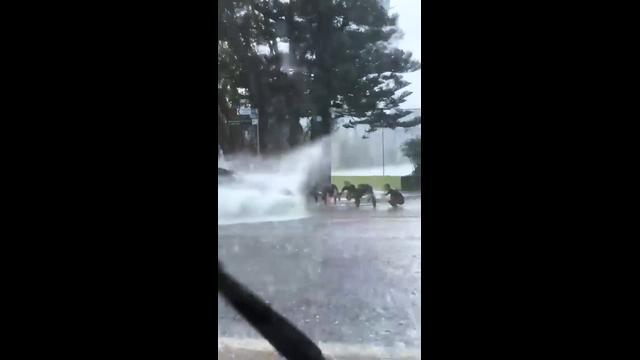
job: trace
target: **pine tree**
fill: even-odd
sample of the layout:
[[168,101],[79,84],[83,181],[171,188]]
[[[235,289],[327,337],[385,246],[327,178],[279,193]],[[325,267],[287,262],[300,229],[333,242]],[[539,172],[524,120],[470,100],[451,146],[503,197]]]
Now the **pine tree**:
[[[243,87],[248,90],[247,100],[259,110],[261,138],[270,138],[274,147],[283,146],[283,141],[294,147],[299,142],[303,131],[299,122],[300,117],[311,117],[311,138],[315,139],[330,133],[335,129],[337,117],[351,117],[347,127],[363,124],[370,125],[369,132],[381,127],[413,126],[420,123],[419,117],[407,122],[399,121],[410,112],[397,108],[411,92],[397,93],[409,84],[399,74],[419,69],[420,63],[411,60],[411,53],[389,47],[389,41],[398,34],[397,19],[389,16],[377,0],[290,0],[287,4],[280,1],[222,0],[218,6],[218,30],[219,70],[218,89],[227,104],[221,107],[234,109],[241,97],[236,90]],[[288,41],[289,54],[281,54],[278,48],[277,41]],[[260,54],[255,50],[259,46],[268,46],[269,54]],[[261,148],[267,145],[261,140]],[[286,141],[281,138],[288,133]]]
[[[399,74],[418,70],[421,64],[412,60],[410,53],[389,47],[390,40],[398,34],[397,18],[389,16],[377,0],[299,0],[288,3],[294,14],[289,37],[296,46],[292,47],[296,61],[306,70],[306,78],[312,104],[311,115],[320,117],[321,121],[313,124],[313,138],[329,134],[336,118],[348,116],[356,119],[346,126],[368,124],[373,129],[380,127],[408,126],[412,123],[399,123],[400,119],[411,113],[397,108],[412,93],[404,92],[397,97],[398,91],[410,84]],[[413,123],[420,123],[418,118]]]
[[410,159],[411,162],[414,167],[413,175],[421,175],[421,138],[417,137],[406,141],[402,146],[401,150],[404,156]]
[[[229,102],[231,108],[236,108],[241,100],[247,100],[251,106],[258,109],[261,152],[272,151],[300,143],[303,131],[299,123],[299,113],[296,109],[303,103],[304,91],[295,85],[296,79],[287,75],[282,69],[282,55],[278,48],[278,39],[282,34],[285,21],[284,11],[286,6],[278,1],[222,0],[219,4],[218,50],[219,54],[218,63],[219,70],[218,87],[223,94],[223,98]],[[247,96],[238,95],[237,88],[247,89]],[[257,51],[259,47],[268,47],[267,53]]]

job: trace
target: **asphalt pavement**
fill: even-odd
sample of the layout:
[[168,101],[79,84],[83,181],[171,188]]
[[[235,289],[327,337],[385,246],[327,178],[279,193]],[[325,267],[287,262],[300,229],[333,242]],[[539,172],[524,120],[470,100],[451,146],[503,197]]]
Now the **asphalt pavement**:
[[[421,327],[421,238],[420,195],[408,197],[404,207],[395,211],[384,201],[380,201],[376,210],[365,201],[360,209],[344,202],[337,205],[312,204],[306,218],[289,221],[250,223],[219,226],[218,233],[219,258],[230,273],[266,300],[279,312],[289,319],[312,339],[327,348],[351,349],[350,352],[373,352],[372,358],[386,358],[374,356],[385,349],[408,350],[408,358],[419,358]],[[219,344],[260,343],[261,337],[219,297],[218,302],[218,340]]]

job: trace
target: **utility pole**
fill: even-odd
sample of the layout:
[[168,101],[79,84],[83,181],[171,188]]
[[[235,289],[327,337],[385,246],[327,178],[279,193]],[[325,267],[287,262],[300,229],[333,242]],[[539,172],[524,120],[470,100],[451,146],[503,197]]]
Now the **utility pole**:
[[255,109],[255,115],[252,108],[251,114],[251,118],[252,124],[256,126],[256,133],[257,153],[258,157],[260,154],[260,133],[259,118],[259,114],[257,109]]
[[260,156],[260,132],[259,121],[259,117],[256,122],[257,134],[256,132],[257,142],[257,155]]
[[381,129],[382,133],[382,175],[385,176],[385,159],[384,142],[384,128]]

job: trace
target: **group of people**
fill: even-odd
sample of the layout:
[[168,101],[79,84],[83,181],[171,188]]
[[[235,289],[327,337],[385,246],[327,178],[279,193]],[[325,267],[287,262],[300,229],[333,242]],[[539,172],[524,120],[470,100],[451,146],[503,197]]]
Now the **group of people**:
[[[368,197],[374,208],[376,208],[376,198],[372,186],[368,184],[360,184],[356,186],[345,180],[344,187],[340,191],[335,184],[320,186],[315,186],[310,190],[309,195],[314,199],[316,203],[321,199],[327,205],[329,198],[333,199],[334,204],[341,200],[342,196],[346,191],[346,197],[347,201],[354,200],[356,207],[360,207],[361,200],[365,197]],[[400,205],[404,204],[404,196],[396,189],[391,188],[389,184],[384,184],[385,196],[389,196],[389,203],[393,208],[397,208]]]

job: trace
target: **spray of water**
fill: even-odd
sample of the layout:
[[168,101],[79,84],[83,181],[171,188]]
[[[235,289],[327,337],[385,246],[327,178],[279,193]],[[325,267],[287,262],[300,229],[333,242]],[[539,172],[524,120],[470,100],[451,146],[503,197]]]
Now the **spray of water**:
[[323,150],[328,140],[323,140],[302,147],[283,155],[268,157],[259,157],[247,155],[226,156],[218,160],[218,166],[235,172],[235,181],[218,184],[218,225],[268,221],[281,221],[299,219],[309,215],[306,208],[307,200],[306,194],[310,181],[321,167],[326,166],[329,160],[323,154]]

